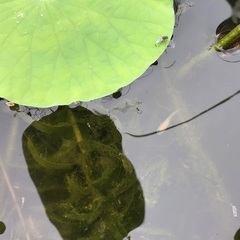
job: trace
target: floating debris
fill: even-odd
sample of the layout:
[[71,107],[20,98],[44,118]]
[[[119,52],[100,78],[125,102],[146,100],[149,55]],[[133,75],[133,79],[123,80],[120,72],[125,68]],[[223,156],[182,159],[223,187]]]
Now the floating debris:
[[236,205],[235,207],[232,203],[231,205],[232,207],[233,217],[237,217],[237,210]]
[[11,107],[15,106],[15,103],[8,101],[6,103],[7,106]]
[[178,5],[176,14],[175,14],[178,19],[181,15],[182,14],[184,13],[192,7],[193,7],[194,3],[192,2],[184,2],[186,3],[182,3]]
[[21,200],[21,204],[20,208],[22,208],[25,202],[25,197],[22,197]]
[[177,10],[175,14],[176,19],[176,23],[175,27],[177,27],[179,23],[180,16],[192,7],[193,7],[194,3],[192,2],[186,2],[184,3],[179,3],[177,6]]

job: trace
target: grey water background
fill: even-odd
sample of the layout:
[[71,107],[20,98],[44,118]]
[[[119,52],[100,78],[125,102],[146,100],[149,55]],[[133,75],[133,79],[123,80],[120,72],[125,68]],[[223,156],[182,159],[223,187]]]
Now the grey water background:
[[[131,240],[147,239],[151,240],[164,239],[201,239],[218,240],[233,239],[235,233],[240,227],[239,216],[234,217],[232,207],[240,208],[239,173],[240,161],[239,157],[240,153],[240,112],[239,107],[240,95],[234,98],[191,122],[160,134],[142,138],[134,138],[124,133],[142,134],[155,131],[164,120],[172,113],[177,110],[170,123],[174,124],[187,119],[210,107],[240,89],[239,77],[240,73],[239,63],[231,63],[223,61],[214,51],[208,50],[213,40],[217,26],[231,15],[232,11],[227,1],[222,0],[193,1],[194,6],[180,16],[180,21],[174,32],[173,44],[159,59],[159,64],[148,69],[143,76],[128,86],[122,89],[122,97],[115,99],[110,96],[82,105],[88,108],[110,116],[122,134],[124,153],[133,164],[143,189],[145,201],[145,216],[144,223],[138,228],[129,233]],[[49,222],[39,197],[29,176],[22,151],[21,137],[23,132],[30,123],[9,110],[2,100],[0,106],[1,123],[0,128],[1,141],[0,148],[0,181],[1,191],[0,200],[1,204],[0,221],[4,221],[7,227],[5,233],[0,236],[0,240],[11,239],[26,239],[26,232],[30,239],[62,239],[53,225]],[[20,208],[21,214],[15,208],[16,203]],[[10,191],[11,187],[15,192]]]

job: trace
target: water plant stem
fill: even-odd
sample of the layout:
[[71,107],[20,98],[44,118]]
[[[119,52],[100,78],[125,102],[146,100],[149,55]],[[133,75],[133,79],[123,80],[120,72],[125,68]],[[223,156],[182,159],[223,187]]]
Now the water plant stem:
[[237,26],[223,37],[214,45],[214,49],[217,51],[221,50],[226,49],[232,44],[237,41],[240,37],[240,24],[237,25]]
[[80,152],[82,152],[80,145],[80,143],[83,139],[79,128],[75,117],[71,110],[69,110],[68,113],[70,122],[72,126],[73,130],[76,140],[77,143],[79,147]]
[[10,180],[3,164],[2,163],[2,159],[0,159],[0,169],[2,173],[2,175],[5,180],[7,186],[11,195],[13,201],[15,205],[17,213],[24,229],[25,234],[26,238],[26,240],[31,240],[31,239],[27,231],[27,230],[23,215],[22,214],[20,206],[19,206],[17,198],[12,186],[13,186]]

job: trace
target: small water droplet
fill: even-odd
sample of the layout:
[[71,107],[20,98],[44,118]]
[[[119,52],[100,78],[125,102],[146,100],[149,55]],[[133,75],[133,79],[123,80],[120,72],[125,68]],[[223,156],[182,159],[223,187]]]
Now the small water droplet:
[[45,14],[41,13],[40,16],[43,17],[44,15]]

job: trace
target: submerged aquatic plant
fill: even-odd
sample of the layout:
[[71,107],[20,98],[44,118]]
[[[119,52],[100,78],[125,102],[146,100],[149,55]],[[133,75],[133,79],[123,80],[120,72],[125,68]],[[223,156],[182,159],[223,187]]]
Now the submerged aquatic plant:
[[5,231],[6,227],[4,223],[5,222],[0,221],[0,234],[3,234]]
[[108,116],[97,116],[88,110],[80,106],[74,109],[66,107],[61,107],[54,113],[41,119],[40,121],[34,122],[28,127],[23,136],[23,148],[30,175],[35,185],[45,207],[47,215],[51,221],[57,228],[63,239],[121,239],[128,234],[128,232],[137,227],[142,223],[144,216],[144,202],[142,190],[132,165],[122,152],[121,141],[121,136]]

